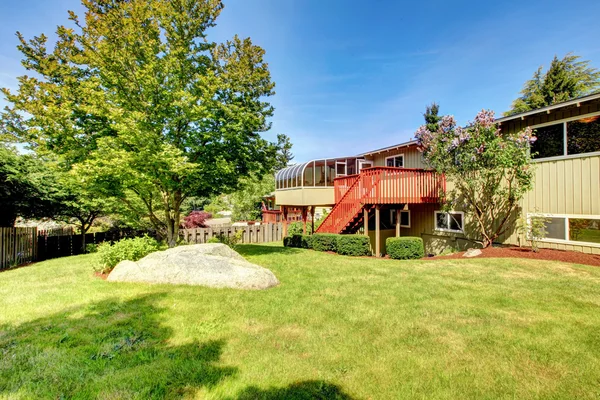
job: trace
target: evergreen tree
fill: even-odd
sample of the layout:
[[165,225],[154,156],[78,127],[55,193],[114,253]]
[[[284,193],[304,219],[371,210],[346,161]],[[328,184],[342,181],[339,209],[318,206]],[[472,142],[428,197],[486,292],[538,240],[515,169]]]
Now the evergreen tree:
[[277,149],[275,171],[279,170],[284,168],[288,166],[294,157],[291,151],[293,145],[292,144],[289,137],[284,134],[277,134]]
[[559,103],[590,94],[600,89],[600,70],[589,66],[590,61],[580,61],[580,57],[568,53],[564,58],[554,57],[547,72],[543,74],[543,67],[538,68],[531,79],[526,82],[521,92],[521,96],[513,102],[511,110],[503,114],[511,115]]
[[439,113],[439,105],[434,102],[432,104],[426,107],[426,111],[423,115],[425,120],[427,129],[432,132],[437,131],[439,122],[442,118],[438,115]]

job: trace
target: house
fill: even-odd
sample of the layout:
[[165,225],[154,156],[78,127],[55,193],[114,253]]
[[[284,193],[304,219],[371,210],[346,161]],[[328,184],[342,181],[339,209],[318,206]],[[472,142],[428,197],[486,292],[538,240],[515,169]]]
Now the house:
[[[427,254],[438,254],[448,249],[459,250],[477,246],[477,234],[471,217],[461,209],[446,213],[441,211],[440,196],[447,187],[444,177],[427,168],[414,140],[384,148],[365,152],[355,156],[313,160],[280,170],[276,175],[275,202],[285,217],[291,208],[299,210],[305,225],[310,215],[316,207],[332,207],[331,212],[316,232],[361,233],[369,235],[375,255],[385,253],[385,239],[392,236],[415,236],[423,238]],[[548,218],[547,234],[540,247],[570,250],[600,254],[600,93],[536,110],[497,119],[501,129],[508,132],[521,130],[530,125],[536,132],[537,140],[532,146],[532,152],[536,153],[534,164],[536,168],[533,189],[525,195],[520,206],[520,214],[527,218],[541,214]],[[512,228],[499,241],[505,244],[519,244],[525,240]]]

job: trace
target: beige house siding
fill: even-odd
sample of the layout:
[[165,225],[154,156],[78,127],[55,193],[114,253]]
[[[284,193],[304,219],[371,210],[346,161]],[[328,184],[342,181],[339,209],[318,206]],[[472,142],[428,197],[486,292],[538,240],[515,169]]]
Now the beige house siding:
[[416,146],[411,146],[409,147],[401,148],[387,151],[380,153],[372,155],[365,156],[365,158],[374,161],[374,166],[387,166],[385,161],[387,157],[404,154],[404,168],[427,168],[426,164],[425,164],[421,153],[418,151]]
[[306,187],[304,188],[282,189],[275,191],[275,201],[277,205],[296,206],[325,206],[330,207],[335,204],[334,197],[334,187],[319,187],[315,188],[311,187]]

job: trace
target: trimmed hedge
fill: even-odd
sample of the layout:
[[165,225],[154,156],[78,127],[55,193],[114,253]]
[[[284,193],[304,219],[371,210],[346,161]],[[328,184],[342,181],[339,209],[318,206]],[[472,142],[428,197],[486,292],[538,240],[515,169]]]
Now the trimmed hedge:
[[337,252],[337,238],[341,235],[334,234],[320,233],[312,235],[312,248],[317,251],[330,251]]
[[386,239],[386,253],[393,259],[418,259],[424,257],[424,249],[423,240],[418,237],[391,237]]
[[313,245],[312,242],[313,236],[311,235],[301,235],[301,247],[307,249],[313,249]]
[[293,234],[285,237],[284,236],[283,243],[285,247],[299,248],[312,249],[312,235]]
[[338,254],[352,256],[366,256],[371,255],[370,244],[370,240],[368,236],[362,235],[338,235],[337,242],[337,250]]
[[357,256],[364,256],[371,255],[369,236],[358,235],[322,234],[306,235],[294,234],[284,237],[283,242],[285,247],[296,248],[313,249],[317,251],[332,251],[342,255]]

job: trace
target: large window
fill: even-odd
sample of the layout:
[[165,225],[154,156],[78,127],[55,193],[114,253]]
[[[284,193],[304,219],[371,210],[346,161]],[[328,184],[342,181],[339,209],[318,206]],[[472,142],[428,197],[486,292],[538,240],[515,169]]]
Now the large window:
[[[403,227],[410,228],[410,211],[408,210],[400,210],[400,226]],[[396,215],[397,211],[393,209],[392,209],[390,213],[390,222],[391,226],[395,226],[396,222]]]
[[591,244],[600,246],[600,216],[561,215],[528,214],[528,218],[530,219],[536,216],[543,216],[546,220],[546,233],[545,238],[541,241],[559,242],[583,244]]
[[564,123],[535,129],[537,140],[532,145],[531,150],[534,158],[544,158],[564,155]]
[[464,228],[464,213],[455,211],[445,212],[439,211],[435,211],[435,228],[436,230],[452,232],[463,232]]
[[543,158],[596,152],[600,152],[600,115],[597,115],[537,128],[535,130],[537,139],[532,145],[531,150],[534,158]]
[[568,154],[577,154],[595,152],[600,151],[600,116],[595,116],[593,117],[580,119],[566,123],[567,137],[567,150]]
[[404,155],[397,155],[389,157],[385,158],[387,168],[388,167],[395,167],[400,168],[404,167]]

